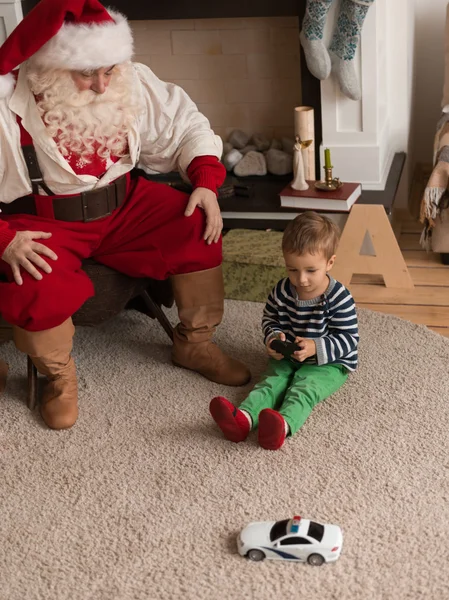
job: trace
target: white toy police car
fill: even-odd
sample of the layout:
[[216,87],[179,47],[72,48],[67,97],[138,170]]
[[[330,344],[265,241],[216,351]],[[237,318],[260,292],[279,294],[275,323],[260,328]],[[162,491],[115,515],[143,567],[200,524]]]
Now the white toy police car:
[[261,522],[250,523],[240,534],[237,539],[238,553],[254,561],[260,561],[265,559],[279,559],[292,561],[305,562],[318,567],[325,562],[333,562],[339,558],[342,548],[343,538],[341,529],[338,525],[322,524],[297,516],[293,518],[279,521]]

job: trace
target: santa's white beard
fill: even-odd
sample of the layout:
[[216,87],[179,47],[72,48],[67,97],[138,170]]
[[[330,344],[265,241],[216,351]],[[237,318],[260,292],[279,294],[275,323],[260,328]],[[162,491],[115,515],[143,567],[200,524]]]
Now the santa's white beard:
[[81,157],[86,164],[96,155],[106,159],[112,156],[122,156],[126,154],[128,133],[137,108],[134,103],[130,91],[132,87],[132,68],[129,63],[116,66],[108,86],[104,94],[98,94],[90,90],[78,91],[69,71],[53,71],[43,73],[29,69],[28,76],[30,87],[37,98],[37,107],[50,135],[54,138],[63,157],[73,153]]

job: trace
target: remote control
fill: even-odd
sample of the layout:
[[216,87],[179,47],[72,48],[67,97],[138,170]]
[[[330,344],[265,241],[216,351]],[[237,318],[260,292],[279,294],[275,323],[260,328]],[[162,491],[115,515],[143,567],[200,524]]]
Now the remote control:
[[300,347],[296,343],[292,342],[288,342],[276,339],[271,343],[270,347],[274,350],[282,355],[287,358],[291,356],[295,351],[300,350]]

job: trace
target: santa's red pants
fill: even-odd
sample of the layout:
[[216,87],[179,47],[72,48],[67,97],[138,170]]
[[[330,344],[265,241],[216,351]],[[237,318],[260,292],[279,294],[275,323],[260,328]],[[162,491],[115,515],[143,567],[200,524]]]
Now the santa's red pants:
[[16,230],[52,232],[52,237],[47,240],[38,240],[53,250],[58,257],[57,261],[46,259],[53,269],[51,274],[44,273],[40,282],[23,270],[23,285],[19,286],[13,280],[10,266],[0,259],[0,272],[7,276],[8,283],[0,283],[0,315],[11,324],[32,331],[45,330],[59,325],[74,314],[94,292],[93,284],[81,268],[83,259],[90,258],[132,277],[148,277],[161,280],[173,275],[211,269],[221,264],[222,257],[221,240],[216,244],[208,245],[203,239],[205,228],[205,215],[201,209],[196,209],[191,217],[183,216],[189,196],[166,185],[155,183],[140,177],[128,182],[127,198],[124,203],[109,216],[94,222],[62,222],[48,217],[52,198],[36,196],[39,216],[13,215],[3,217]]

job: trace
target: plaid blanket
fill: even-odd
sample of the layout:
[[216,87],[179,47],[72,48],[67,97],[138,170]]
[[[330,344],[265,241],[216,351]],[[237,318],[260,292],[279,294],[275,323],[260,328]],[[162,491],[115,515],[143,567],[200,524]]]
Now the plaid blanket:
[[439,122],[434,147],[434,168],[430,177],[421,203],[420,220],[424,224],[424,228],[421,238],[421,244],[426,250],[431,250],[431,243],[432,231],[435,226],[435,221],[442,211],[449,208],[449,115],[445,114]]

